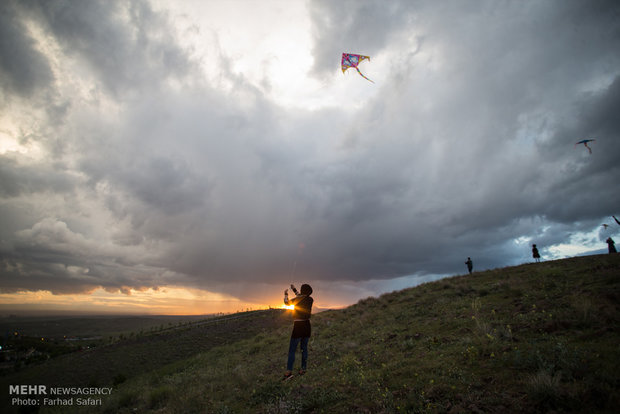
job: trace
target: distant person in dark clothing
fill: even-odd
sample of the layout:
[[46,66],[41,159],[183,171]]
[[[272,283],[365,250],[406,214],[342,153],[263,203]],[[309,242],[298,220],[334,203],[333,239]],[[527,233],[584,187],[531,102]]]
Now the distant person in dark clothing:
[[617,253],[617,251],[615,247],[615,243],[613,239],[610,236],[606,241],[606,242],[608,245],[608,249],[610,254],[615,253]]
[[301,368],[299,372],[300,375],[304,374],[307,368],[308,348],[308,344],[311,334],[311,326],[310,321],[312,305],[313,305],[312,290],[311,286],[307,284],[303,284],[299,293],[294,285],[290,285],[292,290],[296,296],[289,300],[288,295],[288,288],[284,293],[284,304],[294,306],[293,313],[294,324],[289,346],[287,366],[287,370],[283,379],[291,378],[295,358],[296,348],[301,343]]
[[535,243],[532,247],[532,255],[536,262],[540,262],[540,255],[538,250],[536,246],[536,244]]
[[470,275],[472,273],[473,265],[473,263],[470,257],[468,257],[467,261],[464,263],[468,266],[467,267]]

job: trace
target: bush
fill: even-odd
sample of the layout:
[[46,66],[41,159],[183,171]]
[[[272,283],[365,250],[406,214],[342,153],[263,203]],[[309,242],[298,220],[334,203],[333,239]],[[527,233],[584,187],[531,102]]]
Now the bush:
[[552,376],[549,372],[542,370],[530,376],[527,381],[527,391],[529,396],[534,402],[538,406],[542,408],[556,408],[565,398],[561,385],[561,373],[559,372]]
[[135,392],[123,392],[125,393],[121,394],[118,400],[118,407],[130,407],[137,404],[138,398]]
[[121,384],[124,383],[127,379],[127,378],[124,374],[120,373],[113,378],[113,386],[116,387]]
[[259,389],[252,391],[251,402],[253,406],[265,404],[273,403],[282,399],[287,393],[283,386],[281,382],[274,382],[272,381],[264,383]]
[[156,388],[150,392],[149,399],[149,408],[154,409],[164,407],[166,402],[170,397],[173,393],[173,390],[167,386],[161,386]]
[[333,389],[316,388],[311,390],[309,394],[302,399],[302,408],[304,412],[311,412],[316,409],[327,408],[337,401],[344,397],[340,394],[337,390]]

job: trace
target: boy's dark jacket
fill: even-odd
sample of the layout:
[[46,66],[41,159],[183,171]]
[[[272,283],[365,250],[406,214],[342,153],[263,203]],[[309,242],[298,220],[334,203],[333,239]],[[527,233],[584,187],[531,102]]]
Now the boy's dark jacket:
[[309,320],[311,316],[311,311],[313,303],[313,298],[307,295],[301,294],[289,300],[289,303],[294,304],[293,317],[294,320]]

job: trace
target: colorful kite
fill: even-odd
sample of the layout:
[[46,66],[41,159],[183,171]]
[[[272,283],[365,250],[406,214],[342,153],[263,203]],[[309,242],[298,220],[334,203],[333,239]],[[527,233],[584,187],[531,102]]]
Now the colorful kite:
[[350,68],[355,68],[360,75],[364,78],[373,83],[373,81],[368,78],[363,74],[361,72],[358,67],[359,63],[367,59],[370,60],[370,57],[357,54],[343,53],[342,56],[341,66],[343,73]]
[[575,148],[578,144],[582,144],[587,148],[588,148],[590,154],[592,154],[592,150],[591,149],[588,145],[588,142],[592,142],[596,140],[594,139],[584,139],[586,140],[582,140],[576,143],[575,144]]

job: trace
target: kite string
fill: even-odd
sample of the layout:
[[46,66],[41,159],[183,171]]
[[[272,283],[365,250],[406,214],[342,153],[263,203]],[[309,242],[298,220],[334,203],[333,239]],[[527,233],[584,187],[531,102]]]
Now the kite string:
[[294,283],[294,278],[296,271],[297,263],[302,251],[304,247],[303,243],[301,243],[298,248],[297,254],[294,260],[292,272],[290,277],[291,281],[291,285],[295,284]]

